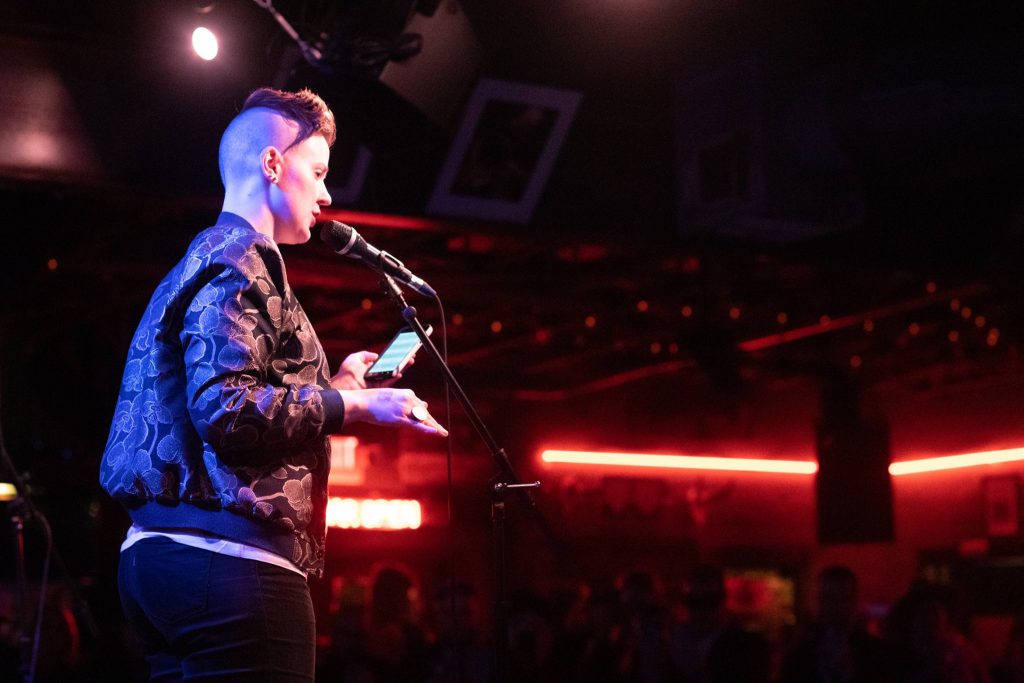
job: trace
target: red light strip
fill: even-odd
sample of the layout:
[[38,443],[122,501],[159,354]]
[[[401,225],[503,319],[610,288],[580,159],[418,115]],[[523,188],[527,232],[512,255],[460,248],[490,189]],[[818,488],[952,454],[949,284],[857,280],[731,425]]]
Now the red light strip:
[[363,499],[329,497],[327,509],[327,526],[348,529],[354,528],[380,530],[418,529],[422,524],[422,514],[420,502],[412,500]]
[[736,471],[808,475],[816,473],[818,467],[815,461],[780,460],[760,458],[719,457],[630,453],[553,450],[544,450],[541,455],[541,461],[548,463],[607,466],[637,468],[687,469],[724,471]]
[[859,324],[868,319],[881,319],[902,313],[921,309],[952,298],[972,296],[988,291],[990,286],[975,284],[937,294],[933,294],[903,302],[833,319],[826,322],[818,323],[741,342],[737,345],[742,351],[753,352],[829,332],[833,332]]
[[909,460],[891,463],[889,467],[889,473],[894,476],[918,473],[1004,463],[1024,460],[1024,448],[1007,449],[972,453],[957,455]]
[[[813,461],[783,460],[755,458],[697,456],[657,454],[556,450],[544,450],[541,455],[542,462],[549,464],[564,464],[632,468],[649,468],[720,471],[736,471],[807,475],[817,473],[817,463]],[[1013,462],[1024,461],[1024,447],[901,461],[889,464],[889,473],[894,476]]]
[[321,220],[337,220],[367,226],[415,230],[437,230],[445,227],[444,222],[414,217],[336,209],[327,209],[322,212]]

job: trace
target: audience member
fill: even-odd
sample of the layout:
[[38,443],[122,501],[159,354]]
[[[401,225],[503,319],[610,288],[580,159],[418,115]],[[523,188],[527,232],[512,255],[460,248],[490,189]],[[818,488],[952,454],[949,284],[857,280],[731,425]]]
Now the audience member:
[[417,683],[427,679],[427,645],[424,633],[413,621],[411,592],[414,583],[404,572],[396,568],[389,567],[378,571],[373,584],[370,622],[367,643],[369,667],[374,683]]
[[817,619],[805,635],[784,656],[778,683],[897,683],[896,671],[881,639],[868,633],[858,618],[858,588],[856,575],[847,567],[835,565],[824,568],[819,574],[817,581]]
[[465,583],[450,584],[446,582],[435,594],[431,604],[436,626],[436,639],[428,649],[428,683],[446,683],[455,680],[465,683],[489,683],[492,679],[492,650],[484,634],[478,595],[473,587]]
[[887,638],[899,648],[902,670],[900,680],[905,683],[991,683],[991,676],[979,649],[957,630],[952,621],[949,607],[939,588],[918,582],[894,606],[887,623]]
[[723,571],[719,567],[699,564],[694,570],[685,594],[687,620],[672,627],[670,635],[670,656],[676,680],[686,683],[767,683],[771,678],[771,655],[767,640],[757,634],[746,631],[726,609],[726,590]]

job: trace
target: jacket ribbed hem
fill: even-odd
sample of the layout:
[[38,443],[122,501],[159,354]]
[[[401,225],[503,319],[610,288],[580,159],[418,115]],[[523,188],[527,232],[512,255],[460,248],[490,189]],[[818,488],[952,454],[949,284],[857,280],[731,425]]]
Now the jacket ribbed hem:
[[266,523],[225,510],[208,510],[184,502],[173,506],[152,502],[136,508],[129,508],[128,512],[135,525],[148,530],[181,531],[196,530],[221,536],[230,540],[251,545],[272,552],[292,561],[296,542],[294,533],[285,529],[278,530]]

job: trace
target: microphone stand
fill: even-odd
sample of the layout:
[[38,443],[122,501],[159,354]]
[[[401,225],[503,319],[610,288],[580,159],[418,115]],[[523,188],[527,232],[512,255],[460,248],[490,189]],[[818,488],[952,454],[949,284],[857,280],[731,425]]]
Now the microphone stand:
[[[28,487],[11,460],[2,441],[2,432],[0,432],[0,463],[7,472],[15,486],[16,494],[7,504],[9,520],[13,534],[16,592],[16,621],[17,627],[14,631],[18,643],[19,659],[19,675],[22,681],[30,683],[35,679],[39,641],[47,581],[49,558],[52,548],[52,534],[47,520],[33,504],[28,492]],[[33,621],[32,607],[29,597],[24,536],[26,519],[34,519],[39,523],[45,538],[47,553],[38,599],[36,617]],[[36,631],[33,637],[33,623]]]
[[[94,641],[98,636],[98,628],[84,599],[68,571],[61,554],[54,545],[51,527],[46,517],[34,504],[26,481],[18,470],[6,449],[0,419],[0,471],[6,471],[16,489],[15,497],[7,503],[8,513],[13,535],[16,587],[17,615],[17,634],[19,650],[19,675],[24,683],[33,683],[36,677],[51,559],[55,561],[63,576],[70,593],[72,607],[81,627]],[[29,520],[34,520],[42,531],[45,543],[45,553],[33,630],[33,621],[28,584],[24,538],[25,522]]]
[[526,483],[520,482],[505,451],[497,442],[491,434],[417,317],[417,310],[408,304],[394,279],[381,271],[381,285],[384,292],[400,310],[402,317],[415,332],[441,371],[447,384],[464,410],[473,428],[486,445],[497,467],[497,472],[490,481],[493,558],[493,568],[496,588],[494,638],[495,642],[494,662],[496,683],[505,683],[508,679],[509,648],[508,627],[508,615],[509,605],[507,591],[506,540],[505,535],[506,508],[505,499],[509,492],[516,493],[550,536],[550,529],[544,523],[531,492],[541,486],[541,481]]

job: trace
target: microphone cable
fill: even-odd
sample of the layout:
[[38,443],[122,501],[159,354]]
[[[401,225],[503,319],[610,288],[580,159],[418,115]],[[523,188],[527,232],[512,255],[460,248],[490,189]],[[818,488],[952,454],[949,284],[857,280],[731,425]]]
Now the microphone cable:
[[[447,551],[449,567],[449,574],[448,578],[449,608],[451,615],[452,643],[454,664],[453,671],[453,682],[459,683],[462,664],[462,647],[458,637],[459,630],[456,596],[456,560],[455,556],[456,542],[454,511],[453,443],[452,430],[451,390],[448,382],[443,380],[444,398],[445,428],[450,432],[446,439],[447,513],[448,530],[447,537]],[[436,292],[433,297],[438,310],[441,328],[441,354],[444,364],[448,364],[447,321],[443,304]]]

